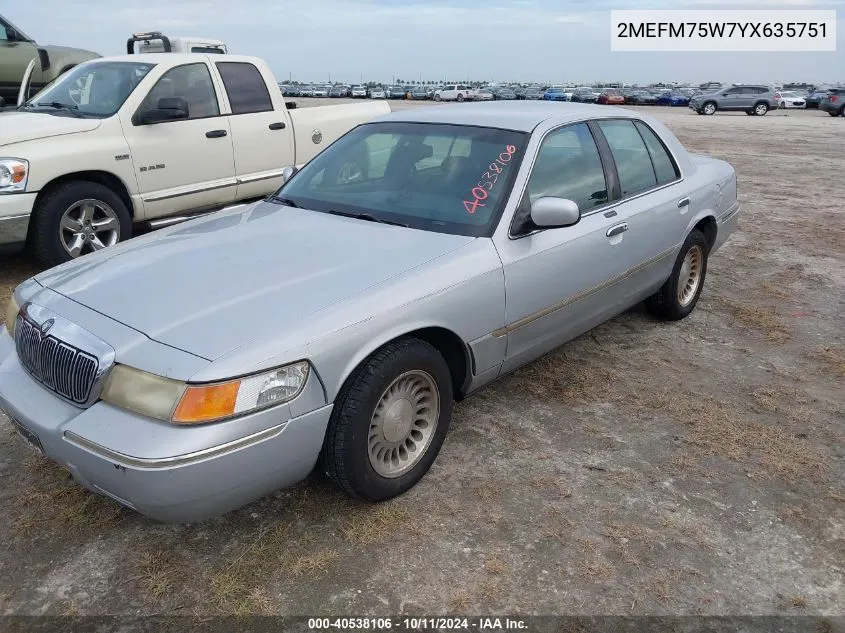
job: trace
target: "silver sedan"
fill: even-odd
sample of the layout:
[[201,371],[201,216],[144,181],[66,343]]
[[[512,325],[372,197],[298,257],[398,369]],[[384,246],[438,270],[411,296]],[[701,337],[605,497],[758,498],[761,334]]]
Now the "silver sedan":
[[736,224],[738,209],[735,170],[725,162],[688,153],[669,130],[651,117],[612,107],[520,101],[405,110],[355,128],[286,180],[272,199],[168,228],[46,271],[16,288],[0,338],[0,405],[24,437],[88,488],[162,521],[193,521],[226,512],[303,478],[317,465],[348,494],[373,502],[395,497],[415,485],[432,465],[447,434],[454,402],[641,301],[658,319],[680,320],[693,310],[704,286],[709,256],[724,243]]

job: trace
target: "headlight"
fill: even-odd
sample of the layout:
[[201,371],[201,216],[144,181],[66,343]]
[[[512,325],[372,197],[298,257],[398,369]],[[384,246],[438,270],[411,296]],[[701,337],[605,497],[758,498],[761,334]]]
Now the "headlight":
[[149,417],[186,425],[213,422],[249,413],[289,401],[298,396],[304,387],[309,373],[309,366],[306,361],[296,363],[244,378],[210,384],[190,384],[165,378],[122,365],[115,366],[109,376],[101,397],[105,401]]
[[25,191],[28,177],[28,161],[20,159],[8,158],[0,158],[0,194],[7,193],[17,193]]
[[16,324],[16,319],[20,308],[13,294],[10,298],[6,309],[5,318],[6,327],[12,337],[14,336]]

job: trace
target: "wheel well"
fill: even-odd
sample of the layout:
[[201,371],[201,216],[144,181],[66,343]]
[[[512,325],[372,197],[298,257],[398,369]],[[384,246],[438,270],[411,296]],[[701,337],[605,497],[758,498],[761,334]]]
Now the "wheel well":
[[755,107],[762,104],[767,106],[767,108],[769,107],[769,103],[765,100],[759,100],[759,101],[755,103]]
[[116,193],[124,203],[129,211],[130,217],[134,218],[134,211],[131,198],[123,182],[116,175],[103,171],[84,171],[67,174],[59,177],[51,181],[41,189],[36,199],[36,205],[44,194],[58,186],[69,182],[86,181],[93,182],[107,187]]
[[699,221],[695,226],[694,229],[698,230],[704,234],[708,242],[708,249],[712,249],[717,237],[718,227],[716,221],[711,215]]
[[468,353],[467,348],[461,338],[448,329],[437,327],[431,327],[410,332],[405,335],[423,340],[430,344],[438,350],[448,365],[452,378],[454,395],[456,399],[460,399],[467,376],[468,360]]

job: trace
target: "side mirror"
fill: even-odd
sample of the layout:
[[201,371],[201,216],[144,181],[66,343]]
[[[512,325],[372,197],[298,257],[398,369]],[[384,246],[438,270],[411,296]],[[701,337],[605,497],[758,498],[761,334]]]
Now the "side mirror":
[[296,109],[297,107],[297,102],[291,101],[287,101],[286,100],[285,105],[287,109]]
[[9,42],[19,42],[19,34],[14,28],[10,26],[5,26],[6,36],[6,40]]
[[579,222],[581,215],[577,203],[568,199],[552,197],[542,197],[533,202],[530,214],[532,222],[538,227],[547,228],[554,228],[571,226]]
[[285,183],[291,179],[297,172],[298,168],[294,166],[285,166],[282,171],[282,182]]
[[181,97],[160,98],[156,108],[141,111],[138,116],[139,122],[143,124],[153,124],[162,122],[189,119],[189,110],[187,100]]

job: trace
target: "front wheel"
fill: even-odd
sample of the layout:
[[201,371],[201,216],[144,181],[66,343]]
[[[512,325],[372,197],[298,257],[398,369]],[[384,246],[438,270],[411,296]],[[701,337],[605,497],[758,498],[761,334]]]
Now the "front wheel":
[[321,454],[321,462],[328,477],[351,496],[372,502],[383,501],[399,495],[411,488],[425,475],[439,453],[450,424],[453,402],[451,374],[445,360],[433,346],[417,338],[404,338],[388,344],[369,357],[349,378],[337,397]]
[[457,96],[457,100],[458,102],[462,102],[464,101],[464,97],[462,94],[458,94]]
[[703,111],[705,115],[711,115],[715,114],[717,108],[715,103],[711,102],[703,104]]
[[437,93],[434,97],[434,100],[437,102],[441,101],[441,96],[438,94]]
[[658,292],[646,299],[645,304],[651,314],[662,320],[679,320],[690,314],[695,307],[702,291],[706,275],[709,244],[704,234],[697,230],[693,230],[688,237],[681,249],[669,278]]
[[113,191],[102,184],[85,181],[79,181],[62,184],[44,194],[35,208],[29,237],[37,259],[47,266],[55,266],[88,253],[98,251],[130,238],[132,234],[132,223],[130,214],[123,200]]

